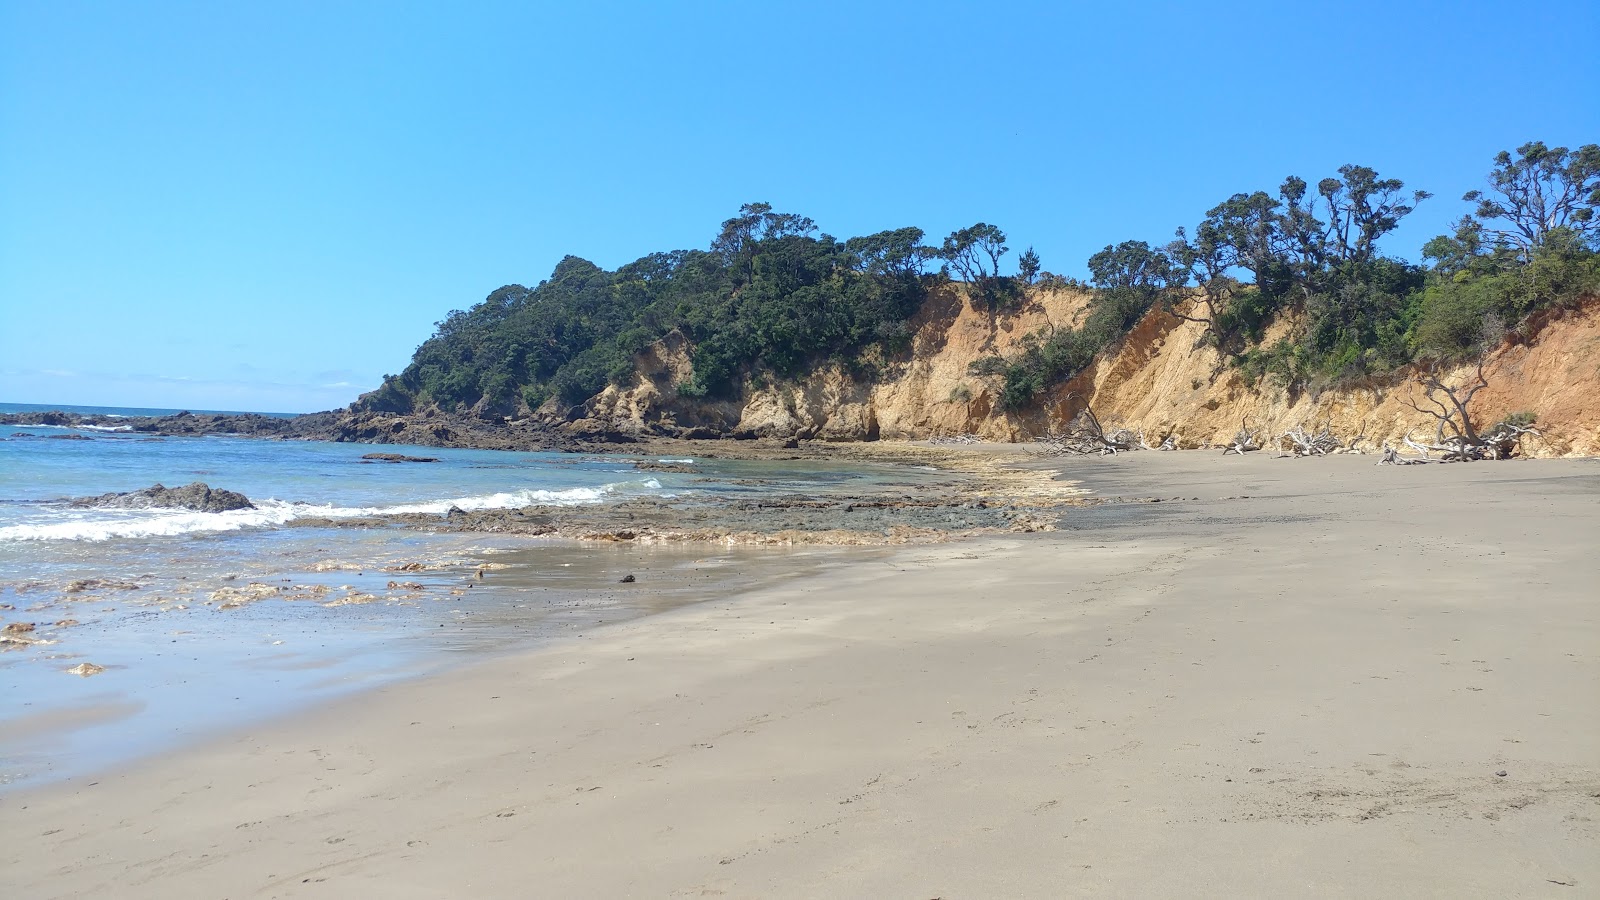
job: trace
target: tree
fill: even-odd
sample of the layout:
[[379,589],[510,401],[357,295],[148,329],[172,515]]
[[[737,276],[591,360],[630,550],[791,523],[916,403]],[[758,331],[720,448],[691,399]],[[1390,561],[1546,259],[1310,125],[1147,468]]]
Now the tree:
[[1404,183],[1398,179],[1382,179],[1369,167],[1346,164],[1338,170],[1343,179],[1327,178],[1319,182],[1318,190],[1327,205],[1329,216],[1327,255],[1345,262],[1366,263],[1376,257],[1376,242],[1397,227],[1401,219],[1412,212],[1417,204],[1431,196],[1427,191],[1413,190],[1408,201],[1403,193]]
[[761,241],[793,236],[807,236],[817,228],[810,218],[794,214],[774,213],[771,204],[762,202],[742,204],[739,215],[724,221],[717,237],[712,241],[712,251],[720,255],[726,264],[743,268],[747,278],[752,275],[753,244]]
[[1019,257],[1018,265],[1019,276],[1023,282],[1030,285],[1034,283],[1041,269],[1040,258],[1031,246]]
[[1109,245],[1088,259],[1091,284],[1103,290],[1127,289],[1153,296],[1162,291],[1185,284],[1188,276],[1180,264],[1161,250],[1153,249],[1146,242],[1129,240],[1116,245]]
[[904,277],[920,276],[927,261],[935,256],[936,251],[921,244],[924,234],[921,228],[907,227],[849,239],[844,244],[852,269],[865,274]]
[[[1541,436],[1530,416],[1509,416],[1485,432],[1480,431],[1469,408],[1474,396],[1490,385],[1484,373],[1486,352],[1479,356],[1472,378],[1454,387],[1445,383],[1438,366],[1431,366],[1420,374],[1419,381],[1424,391],[1420,402],[1414,395],[1401,401],[1415,411],[1430,416],[1437,422],[1433,444],[1421,444],[1406,436],[1403,443],[1421,453],[1421,461],[1432,461],[1428,451],[1441,452],[1440,462],[1448,462],[1511,458],[1519,451],[1522,438],[1528,435]],[[1399,458],[1394,450],[1386,446],[1383,460],[1379,464],[1401,464],[1410,461]]]
[[946,237],[938,254],[990,308],[998,307],[1005,297],[1015,297],[1014,282],[999,275],[1000,260],[1009,250],[1005,243],[1006,235],[996,226],[980,222],[968,228],[958,230]]
[[1516,158],[1504,150],[1497,155],[1488,179],[1495,197],[1478,190],[1468,191],[1462,199],[1477,204],[1474,214],[1463,220],[1460,227],[1480,234],[1490,244],[1512,248],[1525,260],[1557,229],[1571,229],[1586,245],[1600,238],[1600,217],[1595,216],[1600,204],[1600,145],[1589,144],[1572,151],[1565,147],[1550,148],[1536,140],[1518,147]]
[[965,282],[974,285],[986,284],[998,276],[1000,258],[1010,250],[1005,244],[1008,237],[996,226],[980,222],[968,228],[958,230],[945,238],[939,254]]

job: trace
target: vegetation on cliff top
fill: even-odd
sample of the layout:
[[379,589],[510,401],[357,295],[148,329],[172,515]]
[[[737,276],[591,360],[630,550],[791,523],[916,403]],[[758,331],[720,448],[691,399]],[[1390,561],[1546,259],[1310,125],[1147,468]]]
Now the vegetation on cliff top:
[[[508,285],[467,311],[451,311],[403,372],[357,402],[367,409],[405,411],[428,405],[505,416],[555,399],[574,407],[613,383],[630,384],[638,355],[674,330],[687,339],[694,375],[680,394],[733,399],[751,379],[798,377],[823,361],[835,361],[861,372],[905,349],[913,332],[908,323],[935,284],[959,279],[975,302],[998,314],[1017,307],[1039,288],[1090,287],[1093,296],[1078,327],[1035,336],[1013,357],[978,360],[973,374],[996,379],[1003,408],[1025,409],[1044,388],[1080,373],[1155,307],[1205,325],[1205,338],[1250,379],[1271,378],[1295,392],[1381,375],[1411,362],[1463,358],[1542,311],[1600,291],[1600,145],[1554,149],[1535,141],[1496,158],[1486,191],[1466,194],[1473,211],[1423,248],[1424,265],[1382,255],[1377,243],[1430,195],[1362,166],[1349,165],[1315,184],[1290,176],[1275,192],[1235,193],[1162,247],[1135,240],[1107,246],[1088,260],[1089,286],[1045,272],[1031,247],[1018,257],[1015,276],[1004,273],[1008,236],[987,222],[956,231],[936,247],[923,245],[923,230],[909,227],[843,240],[819,233],[811,219],[755,202],[724,223],[708,249],[651,254],[611,272],[571,255],[534,289]],[[1263,344],[1270,324],[1289,322],[1288,336]]]
[[[1137,240],[1106,247],[1089,260],[1095,296],[1084,321],[1074,330],[1040,336],[1014,357],[979,360],[973,372],[1000,378],[1000,404],[1013,410],[1028,406],[1044,386],[1076,376],[1154,306],[1205,326],[1205,338],[1251,380],[1269,376],[1293,392],[1346,384],[1390,372],[1408,363],[1460,360],[1499,340],[1539,310],[1563,307],[1600,292],[1600,147],[1589,144],[1575,151],[1534,142],[1497,156],[1489,176],[1490,192],[1470,191],[1463,198],[1475,206],[1450,235],[1436,237],[1423,248],[1425,266],[1381,255],[1376,244],[1429,196],[1366,167],[1349,165],[1312,187],[1298,176],[1285,179],[1275,196],[1262,191],[1236,194],[1209,210],[1191,235],[1180,227],[1173,242],[1158,248]],[[1269,325],[1288,319],[1288,336],[1263,344]]]

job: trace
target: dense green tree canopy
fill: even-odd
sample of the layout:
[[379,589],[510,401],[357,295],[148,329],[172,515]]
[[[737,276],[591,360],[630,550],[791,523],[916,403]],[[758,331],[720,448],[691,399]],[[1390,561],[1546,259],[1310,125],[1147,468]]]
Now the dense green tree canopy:
[[695,381],[682,389],[691,395],[734,395],[743,379],[761,371],[780,377],[794,376],[819,359],[855,360],[868,346],[896,352],[910,339],[906,322],[922,302],[926,289],[924,267],[935,251],[921,245],[921,229],[904,228],[839,242],[803,216],[775,212],[768,203],[751,203],[724,223],[708,249],[651,254],[610,273],[579,257],[565,257],[546,281],[531,289],[516,285],[501,288],[469,311],[451,311],[405,370],[363,401],[374,408],[404,410],[431,403],[447,409],[506,415],[556,399],[568,407],[582,402],[613,382],[626,382],[634,370],[636,355],[671,331],[680,331],[691,344]]

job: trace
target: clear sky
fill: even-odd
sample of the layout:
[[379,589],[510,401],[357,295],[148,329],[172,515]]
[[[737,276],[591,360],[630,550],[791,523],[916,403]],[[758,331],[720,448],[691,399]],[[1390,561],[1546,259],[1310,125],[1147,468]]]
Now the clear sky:
[[343,405],[402,367],[436,321],[507,283],[537,284],[569,252],[612,268],[651,251],[706,246],[721,220],[754,199],[809,216],[839,237],[916,224],[934,238],[980,220],[1001,225],[1016,250],[1033,244],[1049,270],[1080,275],[1091,252],[1126,238],[1162,241],[1235,191],[1274,189],[1288,173],[1314,181],[1353,161],[1436,194],[1386,243],[1386,252],[1416,260],[1419,246],[1466,210],[1460,193],[1479,186],[1494,154],[1534,138],[1566,146],[1600,141],[1600,1],[1417,3],[713,3],[93,2],[0,0],[0,401],[305,411]]

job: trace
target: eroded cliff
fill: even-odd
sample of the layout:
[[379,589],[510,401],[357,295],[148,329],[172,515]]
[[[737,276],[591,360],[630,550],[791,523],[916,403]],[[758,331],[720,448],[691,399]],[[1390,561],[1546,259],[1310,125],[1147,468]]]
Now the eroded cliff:
[[[914,333],[909,348],[894,357],[852,367],[830,363],[795,381],[754,381],[734,400],[709,400],[681,395],[692,374],[690,346],[675,332],[637,358],[638,374],[632,386],[607,388],[566,425],[570,429],[698,436],[787,437],[829,440],[917,439],[966,434],[997,441],[1026,440],[1049,433],[1091,402],[1100,419],[1143,431],[1153,440],[1171,433],[1187,448],[1222,442],[1247,421],[1273,435],[1294,426],[1327,423],[1342,439],[1365,435],[1365,446],[1400,440],[1409,430],[1431,435],[1432,421],[1404,402],[1419,398],[1410,372],[1385,382],[1316,393],[1292,393],[1269,381],[1252,385],[1201,340],[1204,327],[1155,310],[1076,379],[1049,387],[1027,411],[1005,411],[998,405],[996,380],[970,375],[971,363],[986,356],[1016,354],[1027,337],[1074,325],[1083,314],[1090,295],[1073,291],[1037,293],[1020,311],[997,315],[975,307],[958,288],[936,290],[911,322]],[[1488,424],[1516,411],[1534,414],[1545,434],[1526,448],[1533,455],[1600,455],[1600,300],[1592,300],[1575,311],[1534,323],[1527,338],[1510,340],[1491,353],[1483,370],[1491,386],[1479,393],[1472,406],[1476,419]],[[1459,384],[1474,373],[1462,366],[1446,379]]]

